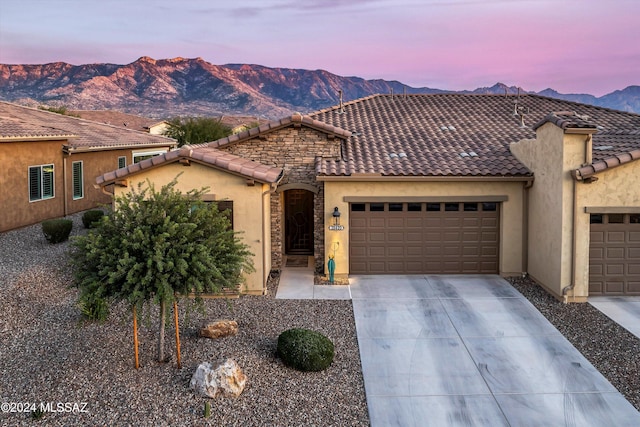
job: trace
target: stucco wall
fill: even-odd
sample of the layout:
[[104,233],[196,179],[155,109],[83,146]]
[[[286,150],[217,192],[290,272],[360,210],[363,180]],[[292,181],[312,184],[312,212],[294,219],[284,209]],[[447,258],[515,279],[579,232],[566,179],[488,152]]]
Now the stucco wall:
[[[462,201],[464,197],[507,196],[508,200],[501,203],[500,216],[500,274],[507,275],[521,274],[523,270],[523,182],[517,182],[381,182],[325,181],[324,224],[325,244],[324,259],[325,266],[335,247],[336,275],[349,275],[349,203],[344,200],[345,197],[441,197],[460,196]],[[344,231],[332,231],[328,229],[331,222],[334,207],[338,207],[341,214],[340,223],[346,227]]]
[[[523,140],[510,146],[512,153],[530,169],[534,172],[535,180],[533,186],[529,191],[529,230],[528,273],[549,291],[559,298],[563,298],[563,289],[568,288],[567,294],[577,297],[586,296],[581,287],[575,287],[574,273],[581,254],[586,252],[588,264],[588,242],[584,238],[583,221],[580,217],[580,205],[574,198],[575,181],[571,175],[571,171],[581,166],[585,161],[587,135],[566,133],[560,128],[549,122],[537,129],[536,140]],[[574,240],[574,216],[577,223],[577,233]],[[586,229],[588,234],[589,225],[587,218]],[[573,292],[568,289],[574,284]]]
[[576,240],[577,244],[576,259],[576,277],[574,295],[586,297],[588,293],[589,276],[590,214],[585,212],[586,208],[602,207],[607,208],[634,208],[633,212],[640,213],[640,166],[640,162],[636,161],[625,165],[599,173],[597,181],[589,184],[580,182],[576,183],[577,195],[577,231]]
[[[63,168],[62,145],[67,141],[38,141],[36,142],[0,142],[0,159],[2,166],[0,173],[0,202],[3,208],[0,217],[0,231],[4,231],[19,227],[36,223],[48,219],[64,216]],[[43,165],[54,164],[54,198],[30,202],[29,197],[29,167]]]
[[563,154],[563,140],[564,134],[561,129],[551,124],[547,124],[538,129],[536,140],[523,140],[510,146],[512,153],[534,173],[535,179],[533,186],[529,190],[529,203],[528,232],[529,236],[528,255],[528,273],[540,283],[552,290],[556,295],[560,295],[562,286],[562,234],[565,226],[563,212],[563,172],[562,168]]
[[128,191],[132,188],[137,188],[138,182],[144,182],[148,179],[155,184],[156,190],[170,182],[179,174],[177,189],[184,192],[194,189],[209,188],[206,194],[217,200],[233,200],[233,214],[234,230],[242,232],[238,237],[248,245],[254,256],[253,260],[256,272],[246,275],[246,282],[240,290],[249,293],[262,293],[266,284],[266,279],[270,271],[270,260],[265,261],[263,248],[270,243],[268,235],[269,231],[268,215],[263,216],[263,212],[268,212],[269,186],[258,183],[254,186],[248,186],[245,178],[214,169],[191,161],[191,166],[184,166],[178,163],[174,163],[160,167],[147,170],[130,177],[128,187],[115,187],[116,196]]

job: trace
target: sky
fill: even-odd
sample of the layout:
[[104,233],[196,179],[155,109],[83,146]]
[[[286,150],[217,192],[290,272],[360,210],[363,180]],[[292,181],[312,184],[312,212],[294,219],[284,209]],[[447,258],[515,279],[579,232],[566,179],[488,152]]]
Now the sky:
[[0,0],[0,64],[40,64],[61,61],[76,65],[92,63],[129,64],[144,55],[157,59],[200,57],[213,64],[244,63],[283,68],[322,69],[338,75],[399,81],[410,86],[457,90],[491,86],[498,82],[532,91],[552,88],[562,93],[588,93],[599,96],[633,85],[640,85],[640,0],[253,0]]

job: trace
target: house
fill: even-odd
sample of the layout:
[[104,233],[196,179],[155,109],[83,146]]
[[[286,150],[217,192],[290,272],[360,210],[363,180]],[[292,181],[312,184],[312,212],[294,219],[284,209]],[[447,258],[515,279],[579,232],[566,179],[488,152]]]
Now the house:
[[113,125],[119,127],[145,132],[154,135],[163,135],[169,126],[167,121],[143,117],[114,110],[73,110],[68,113],[86,120]]
[[584,302],[589,295],[640,295],[640,193],[638,189],[640,168],[640,116],[536,95],[503,96],[499,95],[436,94],[432,95],[374,95],[305,115],[295,114],[204,145],[187,147],[97,178],[100,186],[113,186],[116,195],[149,178],[159,186],[179,175],[180,189],[208,186],[210,200],[232,202],[234,228],[244,232],[243,238],[252,246],[258,271],[248,279],[246,293],[262,293],[270,270],[282,268],[285,257],[300,255],[313,257],[316,272],[323,273],[330,257],[335,261],[337,277],[358,274],[499,274],[505,276],[528,274],[559,299]]
[[0,221],[0,232],[89,209],[111,202],[110,196],[94,186],[96,177],[114,169],[166,152],[177,144],[171,139],[59,114],[20,106],[0,101],[0,158],[4,165],[0,172],[0,202],[4,209]]

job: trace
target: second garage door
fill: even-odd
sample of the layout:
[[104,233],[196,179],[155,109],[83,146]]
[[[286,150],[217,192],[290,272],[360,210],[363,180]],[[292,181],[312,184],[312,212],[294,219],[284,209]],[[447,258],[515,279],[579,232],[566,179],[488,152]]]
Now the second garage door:
[[351,203],[350,208],[350,274],[457,274],[493,274],[498,273],[499,255],[499,203],[493,202],[468,203],[464,202],[418,203]]
[[589,269],[589,295],[640,295],[640,214],[591,214]]

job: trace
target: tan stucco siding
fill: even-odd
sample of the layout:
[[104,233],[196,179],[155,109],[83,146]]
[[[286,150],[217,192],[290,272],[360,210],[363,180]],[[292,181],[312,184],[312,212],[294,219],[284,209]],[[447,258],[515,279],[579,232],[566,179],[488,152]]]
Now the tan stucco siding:
[[[66,141],[36,141],[32,142],[0,142],[0,159],[2,166],[0,173],[0,203],[4,210],[0,216],[0,231],[5,231],[15,228],[35,223],[52,218],[64,216],[64,199],[62,146]],[[54,197],[44,200],[30,201],[29,194],[29,167],[54,164]]]
[[602,172],[597,175],[598,180],[590,184],[580,182],[576,183],[577,195],[577,234],[576,238],[577,244],[575,274],[576,278],[574,295],[586,297],[588,295],[589,279],[590,214],[585,212],[586,208],[606,207],[613,208],[634,208],[633,211],[640,213],[640,166],[640,162],[636,161],[619,167]]
[[265,242],[265,228],[269,233],[270,227],[268,220],[269,216],[264,214],[269,210],[267,200],[263,194],[268,192],[270,186],[257,183],[253,186],[248,186],[245,178],[231,174],[193,162],[188,166],[184,166],[178,163],[174,163],[151,169],[130,177],[128,187],[115,187],[115,194],[119,195],[129,191],[133,188],[137,188],[138,183],[150,180],[157,190],[170,182],[180,174],[176,188],[185,193],[192,189],[209,188],[206,193],[208,197],[212,197],[216,200],[233,200],[233,214],[234,230],[241,232],[240,239],[249,246],[250,250],[254,255],[253,260],[256,271],[246,275],[246,281],[240,290],[250,293],[262,293],[271,265],[263,263],[263,246]]
[[564,233],[570,232],[568,223],[563,210],[564,205],[563,194],[566,178],[562,167],[563,157],[563,131],[554,125],[546,124],[537,130],[537,140],[523,140],[510,146],[512,153],[530,169],[534,172],[535,180],[533,186],[529,190],[529,210],[528,227],[529,231],[528,260],[528,273],[555,294],[560,295],[563,284],[568,285],[567,281],[563,281],[563,258],[565,254],[563,248]]
[[[373,182],[325,181],[324,222],[325,248],[324,259],[325,265],[335,248],[336,275],[349,275],[349,203],[345,201],[345,197],[446,197],[457,196],[463,197],[506,196],[507,200],[501,203],[500,218],[500,260],[499,269],[501,274],[506,275],[522,274],[523,267],[523,182]],[[329,231],[334,207],[338,207],[341,214],[340,223],[346,227],[343,231]]]

